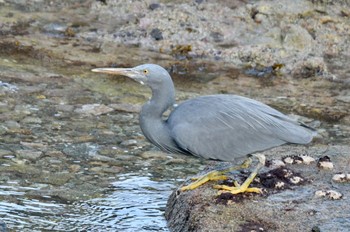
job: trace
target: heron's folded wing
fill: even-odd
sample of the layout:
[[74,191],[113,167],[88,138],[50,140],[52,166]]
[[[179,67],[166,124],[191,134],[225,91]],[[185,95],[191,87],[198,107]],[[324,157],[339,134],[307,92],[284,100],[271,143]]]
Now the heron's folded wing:
[[312,137],[312,132],[278,111],[264,104],[254,100],[238,96],[228,95],[213,95],[193,99],[183,103],[169,117],[168,122],[172,137],[181,148],[197,156],[205,158],[224,160],[230,161],[237,157],[255,152],[260,151],[286,143],[307,143],[311,141]]

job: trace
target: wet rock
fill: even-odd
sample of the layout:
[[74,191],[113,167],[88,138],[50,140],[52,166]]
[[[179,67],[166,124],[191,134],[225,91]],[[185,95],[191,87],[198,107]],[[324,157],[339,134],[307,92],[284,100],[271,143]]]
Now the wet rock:
[[61,104],[57,106],[56,107],[58,111],[68,112],[72,112],[74,110],[74,106],[72,105]]
[[109,167],[105,167],[101,166],[103,167],[94,167],[90,169],[92,171],[98,173],[110,173],[114,174],[119,173],[124,170],[123,169],[122,167],[115,166]]
[[50,35],[64,35],[64,34],[68,27],[66,24],[58,22],[54,22],[47,24],[42,27],[42,31]]
[[165,165],[171,165],[182,164],[186,163],[186,160],[179,158],[173,158],[171,159],[170,159],[165,162]]
[[53,150],[51,151],[47,151],[46,150],[45,155],[52,157],[56,157],[62,159],[66,157],[66,155],[62,152],[57,150]]
[[73,175],[71,173],[63,172],[52,173],[50,172],[44,172],[41,177],[36,179],[36,181],[40,183],[44,183],[53,185],[57,186],[61,186],[65,184],[71,179]]
[[167,154],[163,152],[159,151],[148,151],[144,152],[139,156],[145,159],[167,159]]
[[18,87],[14,85],[4,82],[0,81],[0,89],[4,89],[5,91],[12,92],[16,92],[18,89]]
[[70,165],[69,168],[70,172],[75,173],[81,170],[81,166],[76,164],[72,164],[74,165]]
[[47,145],[42,143],[28,142],[21,141],[20,144],[29,148],[44,150],[46,150],[47,146]]
[[21,159],[26,159],[31,161],[35,161],[39,159],[42,155],[43,153],[42,151],[26,150],[19,150],[17,151],[16,152],[16,157],[23,158]]
[[13,156],[13,152],[9,150],[0,149],[0,157],[3,158],[10,156]]
[[87,114],[91,114],[97,116],[99,115],[106,114],[113,111],[114,109],[102,104],[85,104],[87,105],[83,105],[82,107],[75,110],[76,113]]
[[8,230],[5,222],[1,221],[0,222],[0,232],[8,232]]
[[139,105],[134,105],[126,103],[114,103],[116,104],[111,104],[108,106],[118,111],[128,112],[133,113],[139,113],[141,109],[141,106]]
[[42,120],[40,118],[36,117],[27,117],[25,118],[21,121],[21,122],[25,124],[41,124],[42,122]]
[[152,30],[150,33],[151,37],[158,41],[158,40],[162,40],[163,38],[162,31],[157,28],[153,29]]
[[91,161],[97,161],[106,162],[115,163],[116,161],[116,160],[110,157],[102,155],[96,154],[90,154],[89,157]]
[[138,144],[138,141],[133,139],[131,140],[127,140],[122,142],[121,145],[123,146],[127,146],[125,147],[130,146],[134,146]]
[[6,134],[9,129],[3,125],[0,125],[0,135],[2,135]]
[[149,9],[152,10],[154,10],[160,7],[160,4],[156,3],[152,3],[149,5]]

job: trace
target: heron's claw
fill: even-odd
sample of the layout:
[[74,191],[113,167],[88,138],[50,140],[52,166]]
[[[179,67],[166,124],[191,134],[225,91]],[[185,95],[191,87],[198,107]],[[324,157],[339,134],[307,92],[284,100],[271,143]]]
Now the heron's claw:
[[212,180],[216,181],[217,180],[225,180],[229,178],[221,173],[223,172],[217,171],[211,171],[205,175],[197,178],[191,178],[195,180],[197,180],[196,181],[186,186],[181,187],[180,191],[192,190],[202,185],[207,182]]
[[[195,189],[209,181],[214,180],[214,181],[221,180],[226,180],[229,178],[224,174],[231,171],[240,169],[247,168],[251,165],[252,161],[250,157],[244,161],[241,165],[234,167],[229,168],[221,171],[217,171],[215,170],[210,172],[203,176],[197,178],[193,178],[191,179],[196,181],[186,186],[181,187],[180,190],[182,191],[191,190]],[[234,183],[235,187],[233,187],[222,185],[218,185],[214,186],[214,188],[223,189],[231,192],[235,194],[243,192],[254,192],[261,193],[261,190],[257,188],[249,188],[250,183],[252,182],[254,178],[257,174],[257,171],[264,165],[265,161],[265,156],[261,155],[256,157],[260,160],[259,164],[252,173],[242,185],[240,185],[236,182]]]
[[262,193],[262,189],[254,187],[251,187],[245,188],[241,186],[237,186],[233,187],[224,185],[214,185],[216,186],[212,186],[216,189],[220,189],[223,191],[219,191],[219,194],[226,192],[231,192],[229,193],[235,194],[247,192],[252,193],[257,193],[261,194]]
[[224,185],[216,185],[213,187],[217,189],[221,189],[225,192],[229,192],[233,194],[235,194],[247,192],[262,193],[262,190],[259,188],[253,187],[249,187],[249,186],[256,176],[260,168],[265,165],[265,159],[266,159],[264,155],[259,154],[255,156],[259,159],[259,163],[257,166],[254,170],[244,182],[242,185],[239,185],[237,181],[234,181],[234,185],[233,187]]

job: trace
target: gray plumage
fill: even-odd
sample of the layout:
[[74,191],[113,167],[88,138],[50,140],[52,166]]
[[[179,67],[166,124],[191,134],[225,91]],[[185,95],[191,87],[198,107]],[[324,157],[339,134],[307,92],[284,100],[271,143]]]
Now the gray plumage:
[[286,143],[305,144],[309,143],[316,134],[314,130],[290,118],[278,111],[260,102],[244,97],[233,95],[215,95],[203,96],[188,100],[182,103],[171,112],[167,120],[162,119],[163,113],[175,104],[175,89],[169,73],[162,67],[152,64],[147,64],[128,69],[106,68],[96,69],[92,71],[114,74],[124,75],[149,86],[152,90],[152,98],[142,108],[140,115],[140,126],[146,138],[152,143],[161,149],[168,152],[189,154],[208,159],[214,159],[232,162],[235,158],[281,145]]

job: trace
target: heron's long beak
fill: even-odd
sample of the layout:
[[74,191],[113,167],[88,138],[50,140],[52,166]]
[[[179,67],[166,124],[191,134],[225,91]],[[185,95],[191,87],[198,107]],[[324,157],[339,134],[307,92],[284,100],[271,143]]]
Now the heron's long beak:
[[117,75],[126,76],[135,80],[136,81],[141,82],[139,83],[144,84],[147,79],[145,75],[141,72],[132,68],[95,68],[97,69],[93,69],[90,71],[95,72],[109,74]]

